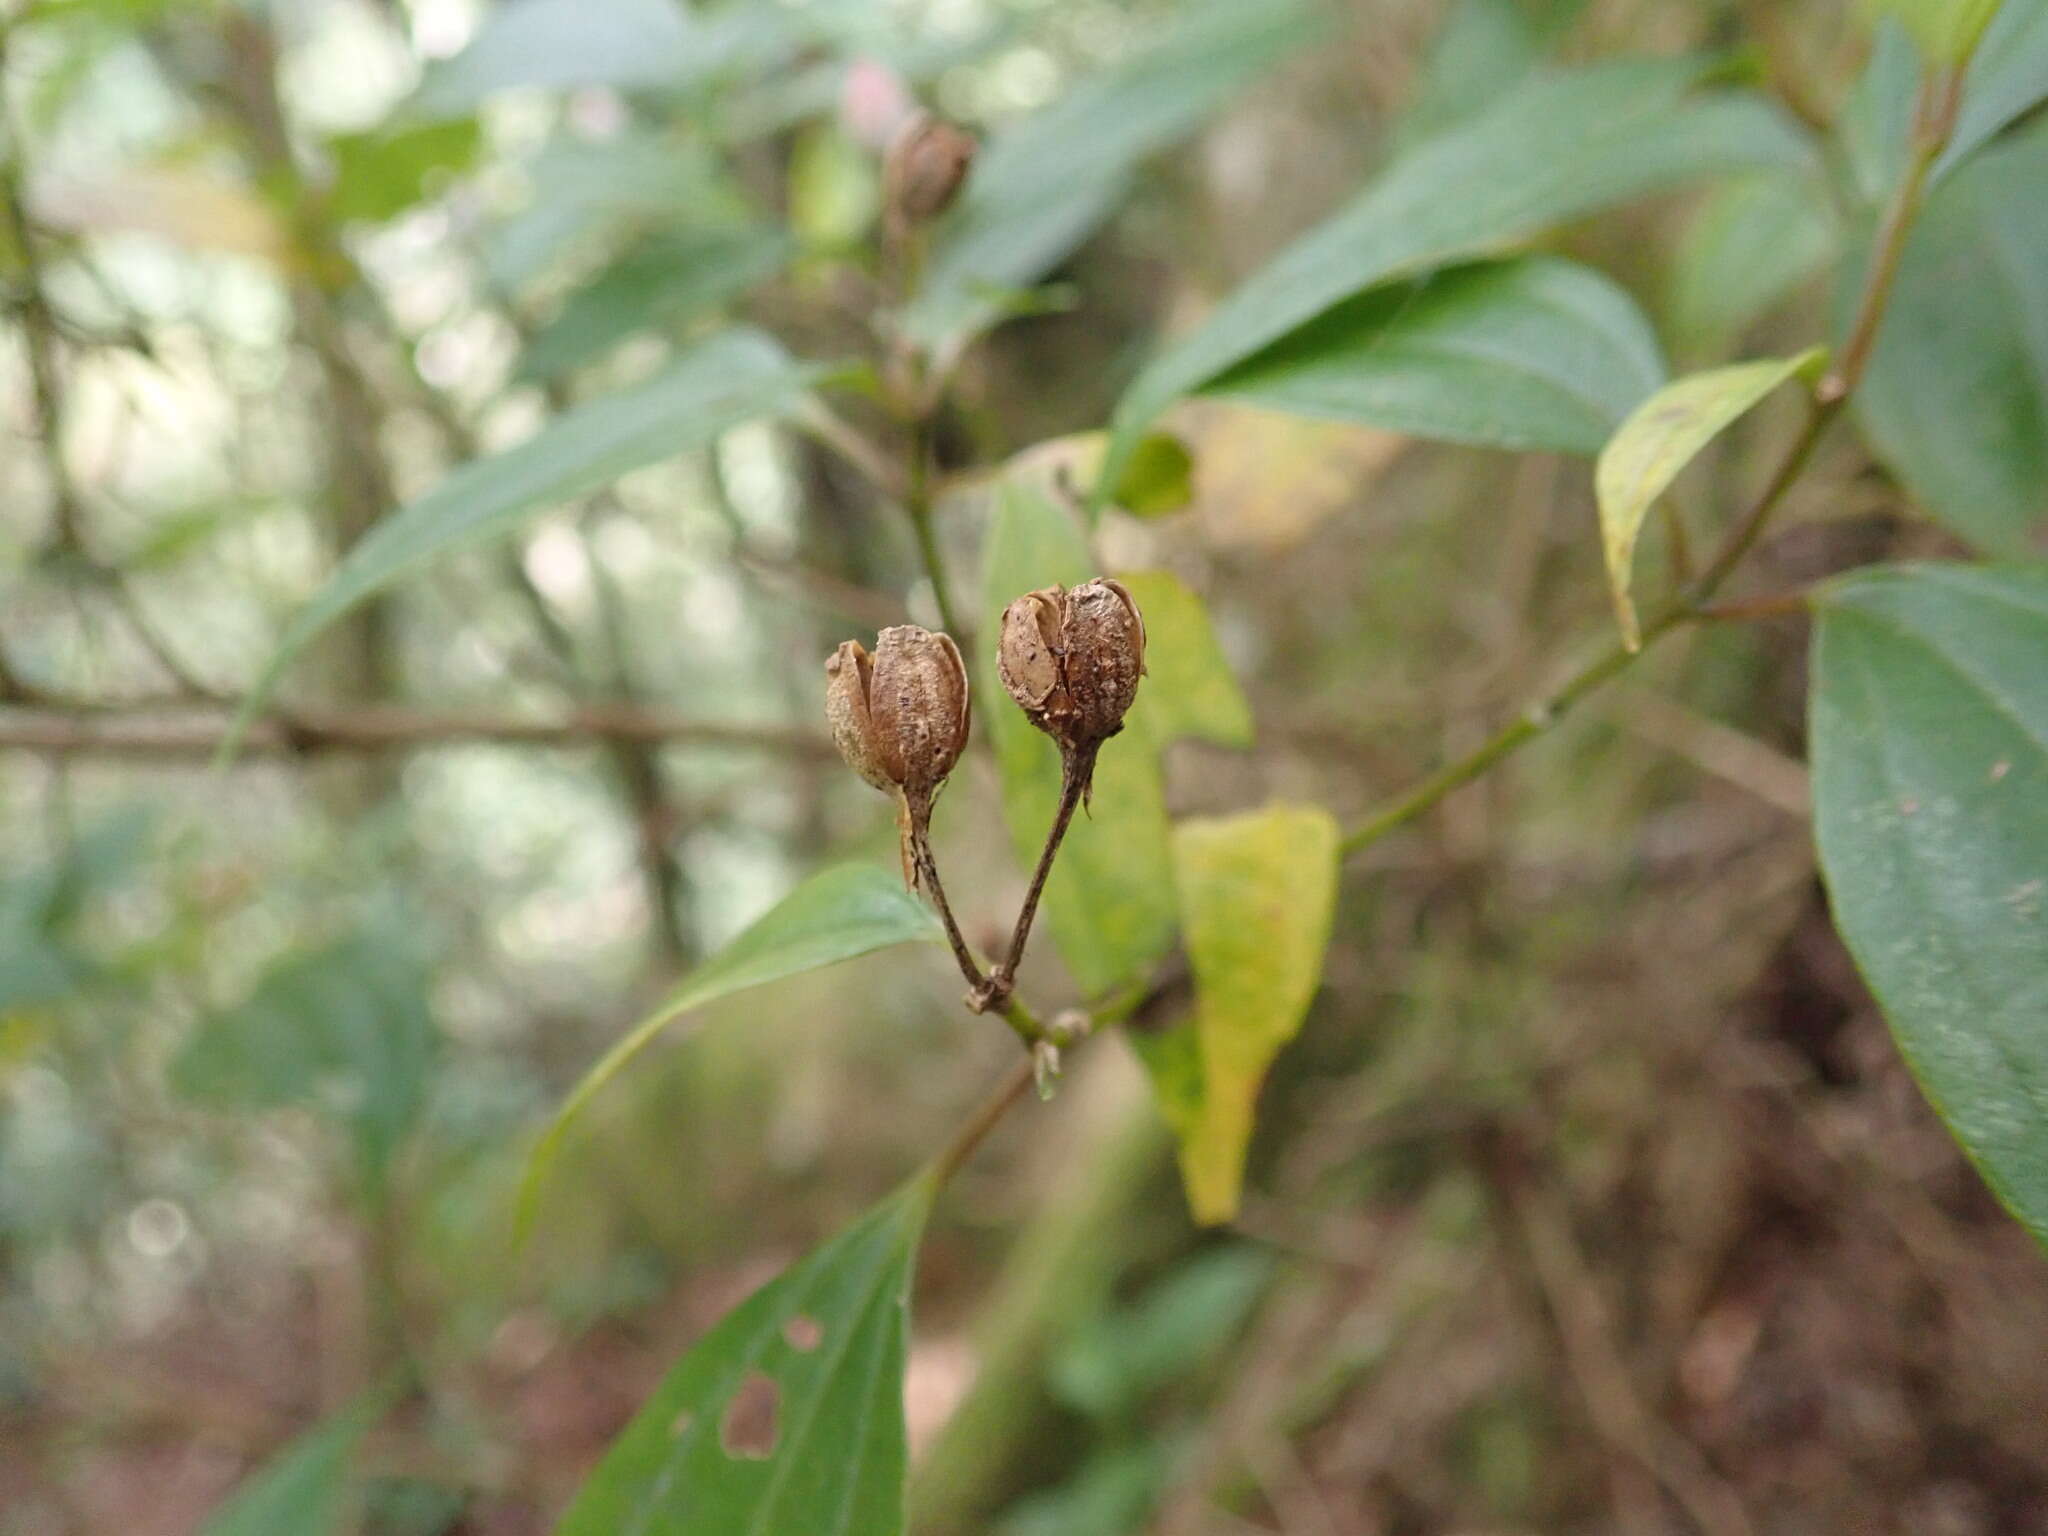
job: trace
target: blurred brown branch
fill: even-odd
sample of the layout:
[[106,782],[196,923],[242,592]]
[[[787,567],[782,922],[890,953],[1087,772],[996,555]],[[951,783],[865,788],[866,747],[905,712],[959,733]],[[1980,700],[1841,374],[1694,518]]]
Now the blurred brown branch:
[[[379,705],[327,710],[304,710],[261,718],[251,726],[244,747],[250,752],[372,753],[466,742],[556,748],[615,742],[722,746],[802,757],[830,758],[835,750],[825,736],[797,729],[701,721],[639,706],[593,704],[553,719]],[[136,758],[209,756],[221,745],[231,717],[224,708],[180,706],[90,707],[0,707],[0,747],[62,755],[85,754]]]

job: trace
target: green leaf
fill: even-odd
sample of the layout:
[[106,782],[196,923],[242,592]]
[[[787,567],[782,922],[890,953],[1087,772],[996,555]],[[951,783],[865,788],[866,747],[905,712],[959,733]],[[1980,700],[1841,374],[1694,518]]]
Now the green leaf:
[[[2012,3],[1999,12],[1976,51],[1965,78],[1961,109],[1948,144],[1933,168],[1931,183],[1938,183],[2048,96],[2048,6]],[[1903,26],[1889,19],[1880,28],[1871,60],[1844,115],[1843,135],[1858,191],[1872,207],[1884,202],[1907,162],[1914,102],[1922,72],[1920,62]]]
[[1809,163],[1810,148],[1784,117],[1755,97],[1734,93],[1693,94],[1701,66],[1686,60],[1609,63],[1537,77],[1470,122],[1405,154],[1356,201],[1299,241],[1235,292],[1203,325],[1152,363],[1129,388],[1115,413],[1115,441],[1105,473],[1111,484],[1136,438],[1164,408],[1367,288],[1526,239],[1549,227],[1631,198],[1715,173]]
[[351,1465],[362,1439],[389,1405],[389,1392],[373,1392],[290,1442],[270,1463],[244,1483],[201,1529],[202,1536],[340,1536],[354,1503]]
[[681,1015],[735,993],[901,943],[937,941],[941,934],[935,917],[893,875],[867,865],[843,865],[812,876],[694,972],[649,1015],[630,1029],[579,1082],[538,1140],[530,1156],[519,1195],[517,1228],[523,1233],[531,1227],[542,1183],[567,1131],[594,1096]]
[[479,126],[475,118],[460,118],[412,127],[339,135],[326,142],[335,167],[326,210],[338,221],[384,222],[419,203],[443,182],[470,167],[482,142]]
[[[1139,442],[1111,495],[1111,502],[1136,517],[1151,518],[1167,516],[1185,509],[1193,499],[1194,459],[1183,441],[1169,433],[1150,433]],[[1107,451],[1106,434],[1092,434]]]
[[296,1105],[322,1110],[350,1127],[365,1183],[374,1188],[423,1110],[438,1055],[439,1037],[428,1004],[428,978],[418,953],[392,923],[318,949],[290,955],[268,969],[244,1003],[205,1019],[172,1062],[169,1081],[184,1097],[217,1106],[265,1109]]
[[1938,520],[1978,547],[2004,556],[2028,553],[2048,516],[2048,126],[2033,128],[1984,153],[1935,192],[1909,241],[1865,380],[1854,398],[1855,413],[1874,450]]
[[1814,602],[1819,616],[1811,710],[1816,832],[1835,917],[1923,1089],[1993,1189],[2037,1238],[2048,1244],[2048,831],[2048,565],[1981,567],[1930,565],[1866,570],[1824,587]]
[[932,344],[981,329],[994,312],[990,294],[1033,284],[1073,252],[1124,199],[1135,171],[1144,161],[1189,135],[1228,98],[1312,35],[1309,10],[1297,0],[1258,4],[1214,3],[1200,8],[1155,44],[1087,78],[1052,105],[996,137],[980,157],[955,212],[946,221],[905,322],[913,337]]
[[511,89],[568,89],[592,86],[681,92],[778,64],[803,42],[797,21],[779,7],[735,6],[705,14],[671,0],[527,0],[495,7],[468,46],[460,54],[432,65],[406,110],[419,118],[469,114],[499,91]]
[[1872,0],[1872,10],[1898,17],[1930,60],[1954,64],[1968,58],[1977,46],[2004,0]]
[[1193,1033],[1200,1074],[1199,1097],[1188,1094],[1185,1046],[1152,1046],[1171,1066],[1166,1111],[1180,1139],[1180,1164],[1191,1211],[1205,1225],[1228,1221],[1237,1210],[1259,1088],[1274,1056],[1299,1030],[1319,985],[1334,910],[1341,835],[1334,817],[1319,807],[1276,805],[1242,816],[1184,821],[1174,828],[1174,856],[1183,930],[1198,997]]
[[901,1536],[907,1456],[902,1397],[912,1265],[933,1190],[920,1179],[755,1294],[700,1340],[668,1375],[612,1446],[556,1528],[554,1536],[703,1536],[707,1533],[825,1536]]
[[1414,99],[1398,124],[1396,147],[1401,150],[1435,136],[1479,114],[1528,77],[1538,62],[1540,50],[1534,25],[1517,0],[1454,0],[1421,72]]
[[1746,330],[1801,284],[1831,263],[1841,242],[1824,187],[1808,174],[1774,171],[1729,180],[1710,190],[1689,222],[1675,255],[1667,292],[1669,320],[1676,350],[1683,355],[1702,356],[1724,352],[1739,341]]
[[295,616],[239,713],[221,756],[231,757],[248,722],[263,708],[286,667],[322,630],[366,599],[442,553],[505,532],[527,513],[590,493],[632,470],[705,446],[729,428],[755,418],[794,413],[823,370],[793,361],[774,341],[757,332],[735,329],[698,344],[648,381],[566,411],[515,448],[460,466],[429,492],[379,522],[351,549],[326,584]]
[[1410,282],[1384,285],[1346,301],[1204,386],[1200,393],[1285,411],[1371,425],[1429,438],[1511,449],[1596,454],[1623,418],[1667,376],[1654,334],[1627,293],[1597,272],[1551,257],[1531,257],[1452,269]]
[[[1123,734],[1103,746],[1095,773],[1092,814],[1076,816],[1048,883],[1044,900],[1045,921],[1074,979],[1088,992],[1101,992],[1131,977],[1171,949],[1176,926],[1168,820],[1156,749],[1142,723],[1149,682],[1140,685],[1137,704]],[[996,702],[982,713],[996,749],[1004,811],[1018,859],[1027,870],[1034,867],[1059,803],[1061,781],[1058,750],[1008,699],[995,670],[1002,610],[1017,595],[1054,584],[1073,586],[1099,573],[1075,520],[1041,491],[1013,480],[1003,485],[987,543],[981,696]]]
[[1145,626],[1147,675],[1132,711],[1150,743],[1161,748],[1178,739],[1193,738],[1228,747],[1248,748],[1253,742],[1253,723],[1250,708],[1218,641],[1202,600],[1169,572],[1123,572],[1119,577],[1136,601]]
[[1738,364],[1690,375],[1658,391],[1630,416],[1599,456],[1595,479],[1607,573],[1624,640],[1632,651],[1639,646],[1638,622],[1630,593],[1634,549],[1648,511],[1678,475],[1711,440],[1773,390],[1797,374],[1814,372],[1827,355],[1818,347],[1795,357]]
[[568,295],[552,319],[537,330],[520,356],[516,377],[523,382],[544,382],[596,361],[631,336],[653,329],[672,330],[732,301],[782,268],[795,247],[783,232],[765,227],[737,227],[728,229],[680,230],[650,236],[613,262],[583,286]]

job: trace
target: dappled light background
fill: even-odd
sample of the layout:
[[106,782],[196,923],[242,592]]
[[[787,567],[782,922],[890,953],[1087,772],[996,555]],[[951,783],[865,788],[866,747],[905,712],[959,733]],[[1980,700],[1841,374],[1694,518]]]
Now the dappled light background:
[[[16,0],[4,8],[0,390],[0,1536],[197,1533],[284,1448],[370,1402],[386,1405],[318,1518],[376,1536],[543,1533],[667,1367],[736,1303],[919,1168],[1018,1055],[933,945],[869,955],[694,1010],[593,1099],[545,1175],[530,1241],[514,1241],[521,1171],[547,1118],[608,1045],[817,867],[898,867],[893,817],[831,750],[822,662],[841,641],[954,607],[981,644],[985,539],[1007,481],[1084,485],[1116,400],[1151,355],[1401,153],[1479,111],[1530,66],[1700,51],[1792,120],[1847,111],[1872,45],[1856,4],[1657,0],[698,0]],[[1017,1109],[941,1199],[918,1263],[906,1393],[914,1532],[1014,1536],[1628,1532],[2019,1536],[2048,1526],[2048,1266],[1933,1118],[1828,921],[1808,824],[1802,616],[1681,633],[1523,754],[1345,865],[1321,991],[1264,1087],[1241,1211],[1220,1228],[1193,1226],[1143,1067],[1117,1032],[1073,1053],[1056,1096]],[[1646,314],[1643,387],[1586,380],[1551,452],[1511,453],[1225,389],[1166,413],[1193,477],[1094,531],[1104,571],[1168,571],[1200,598],[1256,734],[1164,751],[1165,804],[1176,818],[1303,800],[1353,820],[1486,735],[1612,633],[1587,452],[1664,369],[1799,352],[1836,323],[1827,269],[1855,220],[1761,172],[1675,186],[1543,234],[1533,247],[1607,272]],[[943,595],[869,457],[897,453],[885,386],[909,254],[883,255],[881,146],[919,103],[982,134],[1006,215],[992,277],[924,251],[923,338],[959,338],[931,433]],[[1957,550],[1860,439],[1831,436],[1745,580],[1770,593],[1873,559]],[[933,831],[968,939],[999,951],[1028,876],[1005,830],[987,688]],[[316,633],[291,628],[348,551],[467,462],[522,451],[463,537],[432,545]],[[1754,496],[1798,424],[1774,396],[1683,479],[1672,502],[1703,544]],[[1003,166],[1005,139],[1092,89],[1057,164]],[[1046,1011],[1101,990],[1041,934],[1023,982]],[[1658,519],[1637,564],[1646,591],[1687,557]],[[218,1531],[313,1532],[282,1504]],[[1132,1029],[1163,1030],[1187,999],[1170,985]],[[272,685],[227,761],[236,703]]]

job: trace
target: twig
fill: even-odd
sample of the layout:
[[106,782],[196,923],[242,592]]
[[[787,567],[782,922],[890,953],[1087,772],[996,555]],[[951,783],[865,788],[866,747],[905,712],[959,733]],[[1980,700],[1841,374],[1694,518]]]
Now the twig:
[[972,1113],[928,1167],[926,1176],[935,1190],[943,1187],[977,1149],[1012,1107],[1026,1096],[1034,1081],[1033,1063],[1027,1058],[1013,1065],[988,1099]]
[[1058,809],[1020,910],[1005,957],[992,971],[988,982],[993,990],[991,1002],[997,1004],[1008,996],[1021,965],[1042,896],[1074,813],[1086,795],[1099,745],[1089,745],[1070,757],[1063,754],[1062,790]]
[[[252,724],[245,746],[254,752],[375,753],[475,742],[543,748],[576,748],[608,742],[690,744],[825,759],[837,756],[829,740],[806,731],[703,721],[630,706],[590,705],[550,720],[366,704],[348,709],[311,709],[267,715]],[[71,703],[55,709],[44,695],[34,694],[38,708],[0,707],[0,746],[61,755],[180,758],[212,756],[226,735],[231,714],[224,706],[197,710],[188,704],[100,707]]]
[[1963,62],[1924,86],[1914,121],[1912,158],[1886,210],[1851,332],[1837,363],[1816,390],[1803,427],[1762,494],[1725,540],[1700,576],[1645,623],[1638,652],[1616,642],[1472,752],[1432,774],[1360,822],[1344,837],[1344,853],[1356,853],[1410,822],[1550,728],[1578,702],[1627,669],[1662,636],[1701,617],[1708,603],[1753,547],[1864,376],[1911,228],[1924,198],[1928,176],[1954,129]]

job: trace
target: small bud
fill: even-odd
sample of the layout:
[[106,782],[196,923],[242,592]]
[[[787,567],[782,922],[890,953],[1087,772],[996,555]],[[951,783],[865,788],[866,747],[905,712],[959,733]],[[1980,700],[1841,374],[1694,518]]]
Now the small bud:
[[896,626],[882,630],[872,659],[858,641],[845,641],[827,661],[827,713],[835,743],[848,764],[874,787],[895,793],[899,802],[906,883],[912,884],[935,796],[963,752],[969,735],[971,703],[965,666],[951,637],[915,626]]
[[1056,587],[1025,594],[1004,611],[997,666],[1003,685],[1036,727],[1054,737],[1071,763],[1085,755],[1090,768],[1095,747],[1120,732],[1144,671],[1145,634],[1141,614],[1127,589],[1120,582],[1100,577],[1067,591]]
[[886,153],[883,170],[883,200],[891,229],[900,233],[930,222],[951,206],[965,181],[979,147],[976,139],[960,127],[929,114],[919,114],[908,121],[896,134]]

